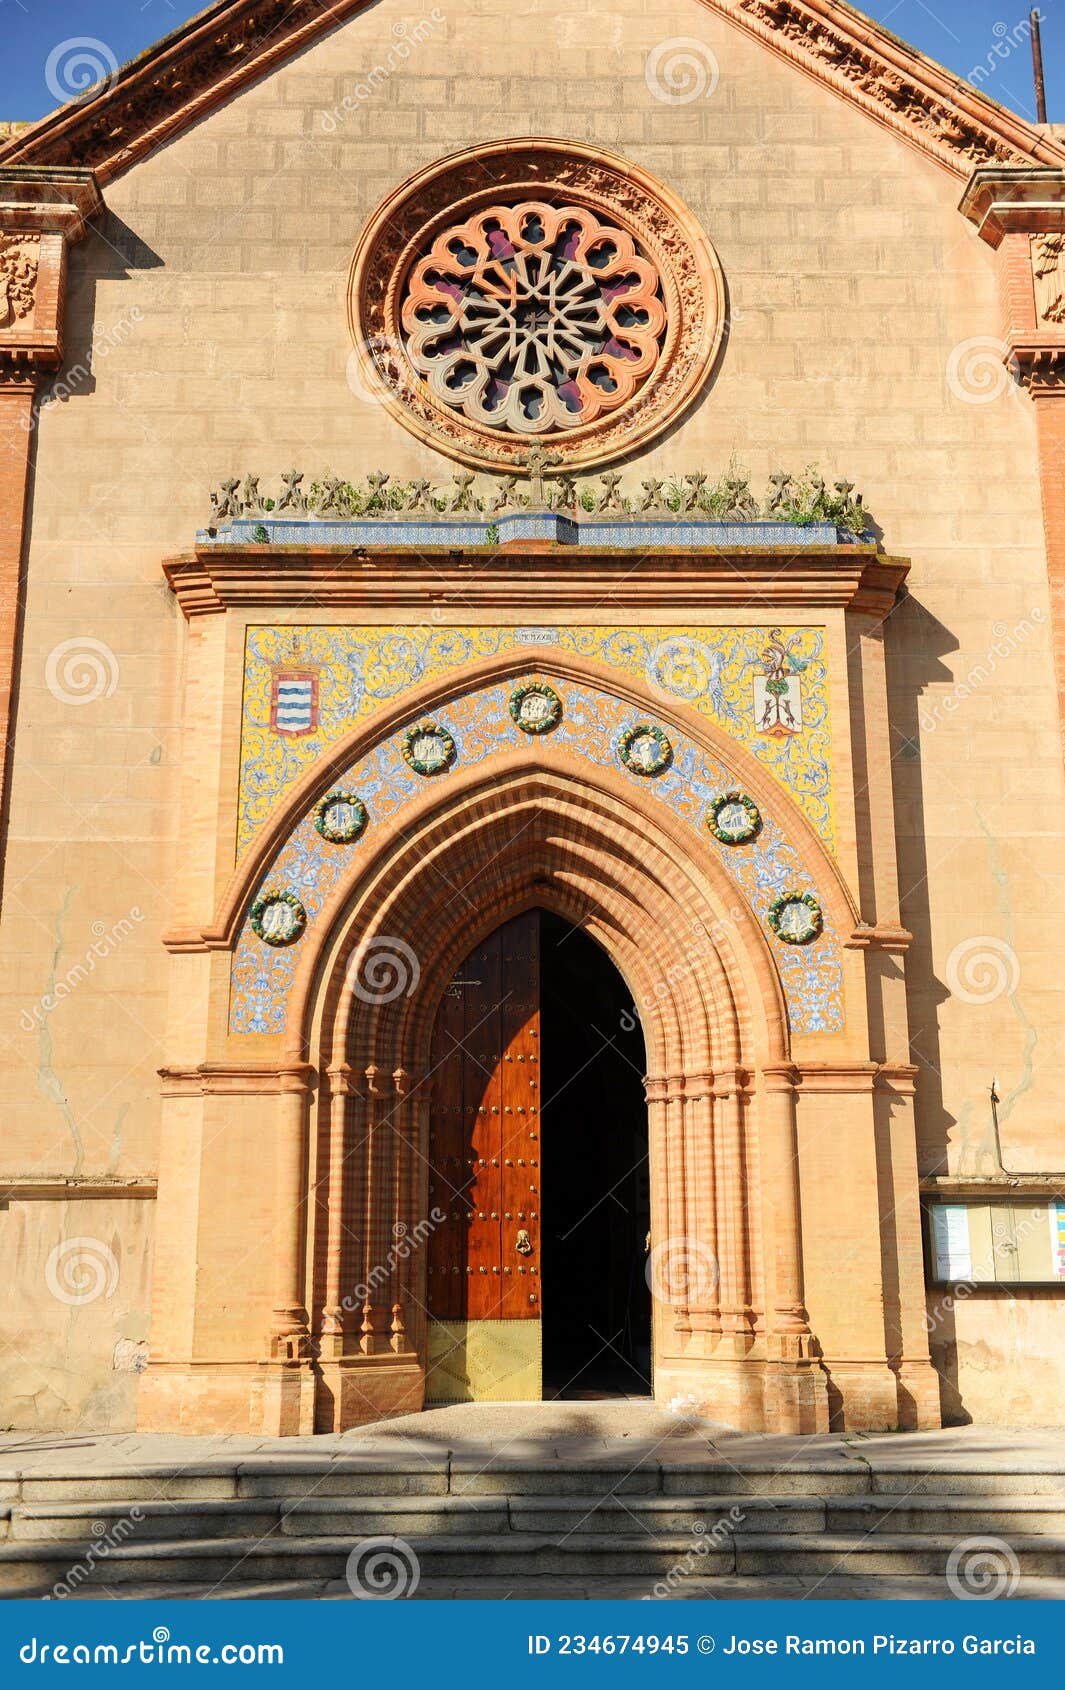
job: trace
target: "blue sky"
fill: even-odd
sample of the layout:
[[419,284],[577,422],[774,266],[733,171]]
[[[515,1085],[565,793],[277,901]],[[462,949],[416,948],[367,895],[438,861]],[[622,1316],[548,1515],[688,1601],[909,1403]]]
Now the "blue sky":
[[[82,66],[92,63],[105,75],[109,67],[101,51],[124,63],[203,8],[189,0],[0,0],[0,117],[34,119],[58,104],[49,86],[49,60],[52,86],[65,75],[85,75]],[[1022,115],[1035,120],[1030,48],[1025,25],[1030,0],[869,0],[864,9],[897,34]],[[1040,0],[1050,121],[1065,122],[1065,0]],[[602,10],[610,11],[609,0],[602,0]]]

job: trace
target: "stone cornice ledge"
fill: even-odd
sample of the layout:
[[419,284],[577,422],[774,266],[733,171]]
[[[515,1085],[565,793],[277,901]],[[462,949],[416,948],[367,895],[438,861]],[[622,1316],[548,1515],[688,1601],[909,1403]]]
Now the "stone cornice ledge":
[[1065,231],[1065,168],[1026,166],[1008,169],[983,165],[972,173],[959,204],[959,211],[973,224],[981,238],[996,249],[1007,234]]
[[879,922],[874,925],[859,924],[845,944],[845,948],[875,950],[901,954],[905,953],[913,943],[913,935],[899,924]]
[[31,1175],[0,1176],[0,1203],[16,1200],[51,1200],[55,1201],[125,1199],[154,1199],[157,1194],[157,1181],[154,1176],[109,1177],[105,1176],[51,1176]]
[[517,616],[553,616],[559,609],[590,610],[602,604],[605,593],[618,608],[739,609],[754,611],[849,609],[882,618],[889,613],[909,569],[909,561],[880,554],[872,544],[765,551],[741,549],[635,553],[544,548],[518,554],[488,550],[378,550],[355,553],[330,548],[272,551],[267,548],[213,546],[164,562],[164,573],[187,619],[239,607],[260,612],[289,607],[303,611],[409,609],[424,617],[428,606],[467,615],[478,610],[511,610]]
[[310,1091],[315,1072],[310,1063],[288,1061],[277,1063],[204,1063],[192,1068],[166,1067],[159,1070],[162,1096],[185,1097],[192,1095],[238,1095],[255,1096]]

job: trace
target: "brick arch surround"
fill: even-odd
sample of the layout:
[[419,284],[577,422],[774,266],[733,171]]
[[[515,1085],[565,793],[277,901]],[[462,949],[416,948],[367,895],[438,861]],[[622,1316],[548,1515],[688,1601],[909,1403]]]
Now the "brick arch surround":
[[[296,976],[287,1039],[290,1062],[307,1061],[322,1081],[310,1118],[318,1216],[309,1250],[301,1234],[306,1096],[297,1083],[286,1098],[290,1123],[277,1210],[293,1221],[278,1251],[272,1346],[294,1363],[317,1351],[314,1419],[319,1429],[338,1428],[420,1401],[424,1358],[424,1261],[394,1249],[397,1226],[414,1231],[427,1213],[424,1158],[431,1091],[429,1048],[437,1007],[454,970],[477,941],[517,912],[539,904],[580,925],[611,956],[633,993],[646,1036],[653,1239],[713,1254],[719,1265],[718,1284],[655,1310],[655,1386],[658,1397],[694,1396],[718,1419],[794,1432],[827,1427],[827,1383],[804,1303],[794,1084],[783,995],[767,936],[711,853],[700,858],[640,794],[565,766],[546,769],[527,754],[446,790],[334,899]],[[404,987],[374,966],[395,956]]]

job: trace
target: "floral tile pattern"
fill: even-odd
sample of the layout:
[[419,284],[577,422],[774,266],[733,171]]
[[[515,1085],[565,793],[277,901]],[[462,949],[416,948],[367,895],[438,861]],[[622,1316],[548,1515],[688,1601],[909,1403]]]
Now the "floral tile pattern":
[[[621,772],[641,793],[666,806],[692,829],[694,851],[716,852],[745,900],[765,925],[773,899],[786,890],[818,892],[775,814],[766,814],[757,840],[740,848],[717,842],[705,820],[715,797],[737,785],[736,773],[699,747],[662,713],[674,754],[668,770],[652,779],[626,772],[619,756],[619,741],[638,715],[629,703],[597,690],[560,680],[553,683],[563,699],[564,715],[556,730],[534,742],[547,767],[561,754]],[[267,947],[245,922],[233,961],[230,1023],[233,1033],[272,1034],[284,1031],[289,993],[301,949],[341,876],[351,876],[373,848],[374,834],[427,786],[403,758],[404,725],[337,777],[334,786],[360,796],[369,809],[370,823],[358,841],[348,847],[331,844],[318,831],[312,804],[268,867],[256,892],[275,886],[297,895],[308,913],[307,935],[298,944],[282,949]],[[828,923],[815,943],[801,947],[772,943],[794,1031],[806,1033],[842,1031],[844,1022],[841,938]],[[510,679],[460,696],[438,711],[439,720],[455,739],[457,771],[477,764],[490,754],[510,749],[528,752],[531,742],[510,717],[510,698],[515,685],[537,678],[535,669],[518,669]]]
[[[242,853],[284,794],[325,749],[411,687],[453,671],[474,660],[514,651],[517,663],[535,664],[537,650],[592,658],[648,685],[664,704],[680,699],[745,746],[789,792],[831,851],[836,847],[827,670],[822,628],[783,629],[782,634],[801,693],[801,731],[789,736],[760,732],[756,682],[763,686],[767,628],[590,627],[447,627],[425,624],[367,628],[326,626],[298,628],[252,627],[247,630],[237,852]],[[277,732],[276,686],[281,676],[290,690],[302,675],[311,727],[297,735]]]

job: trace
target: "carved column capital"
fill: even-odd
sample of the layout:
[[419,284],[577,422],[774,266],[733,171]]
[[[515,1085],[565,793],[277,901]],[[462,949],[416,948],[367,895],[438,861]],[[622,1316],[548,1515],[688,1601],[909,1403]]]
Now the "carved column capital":
[[749,1087],[750,1076],[743,1068],[728,1068],[716,1070],[712,1077],[712,1095],[718,1099],[744,1095]]
[[984,240],[999,253],[1003,325],[1003,357],[1013,377],[1035,397],[1065,394],[1065,168],[1026,165],[1013,168],[983,167],[972,173],[959,207]]
[[793,1093],[796,1089],[800,1078],[798,1068],[789,1062],[764,1066],[760,1071],[766,1092],[776,1092]]
[[83,236],[87,221],[103,204],[91,170],[56,170],[25,166],[0,168],[0,384],[37,384],[45,374],[61,365],[63,354],[63,311],[67,248]]

